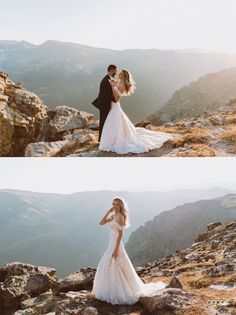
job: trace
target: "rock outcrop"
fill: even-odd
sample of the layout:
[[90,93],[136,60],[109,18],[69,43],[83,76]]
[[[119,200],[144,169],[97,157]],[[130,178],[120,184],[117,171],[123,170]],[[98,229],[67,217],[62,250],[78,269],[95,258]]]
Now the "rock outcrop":
[[19,84],[15,84],[8,79],[8,75],[5,73],[0,73],[0,131],[1,135],[0,140],[0,156],[24,156],[24,150],[28,143],[36,141],[36,140],[42,131],[42,123],[47,114],[47,108],[39,98],[33,93],[26,90]]
[[160,260],[151,262],[142,267],[137,267],[137,272],[144,282],[163,280],[170,283],[165,288],[154,293],[150,296],[141,296],[137,304],[129,305],[114,305],[96,300],[91,291],[95,269],[90,267],[84,268],[60,280],[56,275],[56,269],[15,262],[7,264],[0,269],[0,305],[1,315],[67,315],[72,314],[81,315],[138,314],[142,315],[167,314],[180,314],[184,315],[195,314],[209,315],[214,314],[230,315],[235,313],[236,302],[235,298],[236,290],[236,220],[225,224],[217,222],[208,225],[207,232],[200,235],[196,238],[196,242],[191,247]]
[[35,94],[25,89],[19,84],[14,84],[8,77],[6,73],[0,72],[0,128],[1,132],[0,143],[0,156],[37,156],[41,157],[48,156],[65,156],[91,148],[97,145],[97,136],[98,122],[94,121],[94,115],[64,105],[58,106],[52,109],[48,109],[41,99]]
[[29,307],[24,301],[36,297],[52,288],[54,283],[55,283],[59,280],[55,275],[56,271],[55,269],[42,266],[35,266],[30,264],[26,264],[19,262],[15,262],[6,264],[5,267],[0,268],[0,306],[1,314],[13,314],[13,312],[20,308],[22,302],[23,308]]

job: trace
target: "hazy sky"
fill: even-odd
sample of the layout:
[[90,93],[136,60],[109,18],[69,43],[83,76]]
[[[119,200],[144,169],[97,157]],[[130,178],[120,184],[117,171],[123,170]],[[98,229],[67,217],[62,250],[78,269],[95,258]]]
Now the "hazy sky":
[[24,40],[36,43],[41,43],[48,39],[76,42],[93,46],[118,49],[133,48],[159,48],[163,49],[200,48],[213,50],[236,51],[235,31],[236,27],[236,0],[230,0],[103,0],[22,0],[0,1],[1,17],[0,39]]
[[165,190],[183,188],[204,188],[214,186],[222,186],[236,189],[236,184],[232,184],[236,177],[235,159],[229,158],[210,158],[182,158],[178,159],[170,158],[129,158],[47,158],[1,158],[0,169],[0,189],[17,189],[44,192],[51,192],[70,193],[78,191],[91,190],[100,190],[104,189],[113,190]]

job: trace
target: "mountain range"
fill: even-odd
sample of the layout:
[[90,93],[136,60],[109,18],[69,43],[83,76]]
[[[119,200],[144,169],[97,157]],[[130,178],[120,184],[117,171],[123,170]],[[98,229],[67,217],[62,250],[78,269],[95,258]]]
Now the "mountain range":
[[[81,192],[66,195],[62,194],[29,192],[31,191],[5,190],[0,190],[0,265],[10,261],[21,261],[57,267],[59,273],[63,275],[78,269],[78,267],[89,265],[96,266],[107,245],[108,239],[108,230],[98,224],[100,219],[110,207],[112,198],[117,195],[123,197],[128,203],[131,225],[124,235],[124,242],[126,242],[132,232],[137,233],[140,238],[140,249],[142,249],[143,235],[139,236],[139,230],[146,230],[146,221],[150,221],[161,212],[166,219],[161,230],[165,238],[165,224],[169,225],[169,215],[164,211],[189,202],[197,202],[197,200],[214,198],[233,192],[228,189],[214,187],[206,190],[180,190],[164,192],[157,191],[129,192],[125,191],[121,192],[109,191]],[[185,222],[186,212],[178,211],[179,220]],[[127,249],[133,255],[133,251],[129,245],[137,234],[132,234]],[[177,246],[182,238],[180,234],[176,241]],[[138,247],[134,244],[138,256],[140,252]],[[170,248],[174,250],[174,245]],[[162,252],[160,245],[160,253]]]
[[50,107],[63,104],[78,108],[97,115],[97,110],[90,104],[97,95],[100,81],[106,72],[107,65],[111,63],[117,63],[120,69],[124,67],[129,69],[133,75],[137,85],[136,93],[122,100],[122,106],[132,120],[136,123],[158,110],[169,100],[174,92],[194,80],[208,73],[217,71],[236,66],[236,54],[224,54],[183,50],[130,49],[120,51],[93,47],[72,43],[49,40],[39,45],[35,45],[24,41],[6,41],[0,41],[0,69],[8,73],[13,80],[22,82],[26,88],[34,92]]

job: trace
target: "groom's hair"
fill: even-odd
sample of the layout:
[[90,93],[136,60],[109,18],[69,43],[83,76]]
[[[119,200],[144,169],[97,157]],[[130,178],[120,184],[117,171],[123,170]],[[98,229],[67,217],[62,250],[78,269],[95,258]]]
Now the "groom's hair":
[[119,67],[116,65],[112,64],[108,66],[107,70],[108,72],[112,70],[115,70]]

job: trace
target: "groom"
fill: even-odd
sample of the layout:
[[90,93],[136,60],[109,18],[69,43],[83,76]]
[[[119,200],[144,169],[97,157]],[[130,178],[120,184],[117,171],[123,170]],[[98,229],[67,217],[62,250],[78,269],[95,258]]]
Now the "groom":
[[117,74],[118,68],[116,65],[109,65],[107,69],[107,74],[102,80],[100,84],[100,88],[98,96],[92,103],[95,107],[99,109],[100,116],[99,119],[100,120],[99,125],[99,140],[100,142],[103,127],[106,119],[111,108],[111,103],[112,101],[116,102],[113,95],[111,86],[109,82],[109,80],[113,80]]

